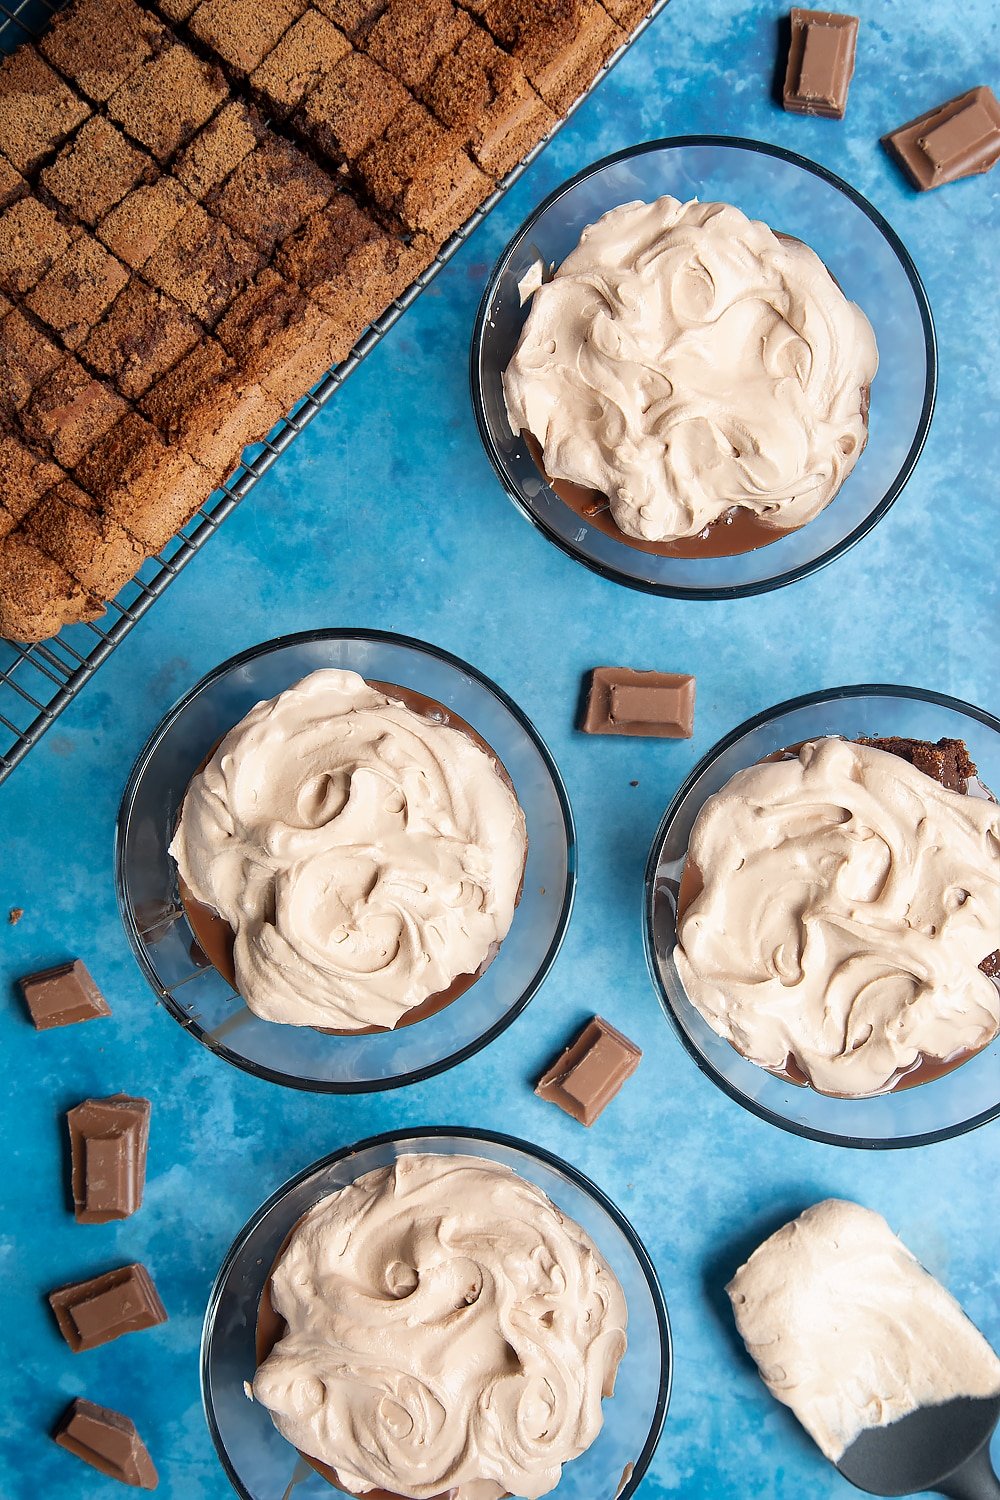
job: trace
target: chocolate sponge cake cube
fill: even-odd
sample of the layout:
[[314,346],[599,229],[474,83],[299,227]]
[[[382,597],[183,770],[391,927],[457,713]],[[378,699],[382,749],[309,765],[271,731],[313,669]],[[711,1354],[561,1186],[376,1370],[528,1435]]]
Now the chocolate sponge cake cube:
[[182,306],[164,292],[149,287],[139,278],[133,277],[115,300],[102,321],[94,328],[80,349],[80,358],[94,371],[108,380],[120,396],[137,401],[154,383],[195,346],[202,334],[201,326]]
[[64,253],[79,230],[75,231],[60,220],[52,209],[32,196],[17,200],[0,214],[0,290],[12,295],[23,294],[35,286],[55,260]]
[[255,94],[278,119],[285,119],[330,72],[351,53],[351,45],[343,33],[329,20],[316,10],[309,10],[292,25],[265,59],[250,75],[250,85]]
[[106,105],[109,116],[135,140],[147,148],[160,163],[165,163],[192,138],[229,95],[224,76],[219,68],[203,61],[180,42],[166,48],[135,71],[110,97]]
[[92,499],[67,478],[54,486],[24,520],[20,529],[23,537],[59,565],[83,588],[105,599],[114,596],[135,573],[144,559],[143,549],[117,522],[103,513]]
[[102,116],[94,116],[87,120],[40,176],[42,185],[59,205],[91,228],[140,181],[151,181],[158,173],[151,159]]
[[179,443],[189,454],[208,469],[217,483],[232,471],[243,448],[265,436],[281,415],[280,405],[259,384],[246,377],[239,366],[214,339],[205,339],[147,393],[138,405],[167,443]]
[[565,112],[588,87],[599,69],[626,40],[626,35],[596,0],[493,0],[487,13],[488,26],[518,61],[540,96],[558,113]]
[[313,5],[336,25],[355,45],[359,45],[371,27],[386,7],[388,0],[312,0]]
[[[34,322],[25,317],[21,310],[11,309],[0,321],[0,411],[9,414],[21,410],[27,403],[33,391],[40,386],[62,360],[63,353]],[[6,476],[0,467],[0,499],[5,496]]]
[[443,58],[420,95],[437,119],[460,136],[479,168],[497,179],[512,169],[543,136],[556,125],[557,118],[532,87],[519,64],[503,51],[486,32],[475,28],[452,53]]
[[71,578],[67,572],[15,531],[0,541],[0,637],[25,642],[39,641],[54,636],[64,624],[97,619],[105,610],[102,601]]
[[296,229],[305,219],[328,203],[336,190],[334,180],[315,163],[291,143],[275,135],[271,135],[243,160],[223,187],[208,199],[210,210],[251,243],[264,255],[269,256],[279,242]]
[[257,272],[260,262],[257,251],[227,226],[208,214],[200,205],[191,207],[145,267],[145,278],[178,301],[204,325],[210,326]]
[[459,137],[439,124],[425,107],[413,100],[390,122],[383,137],[363,153],[357,168],[371,199],[387,213],[395,214],[409,229],[422,231],[442,240],[490,193],[492,183],[466,153]]
[[57,12],[39,45],[47,60],[89,100],[100,105],[140,66],[167,44],[170,35],[158,20],[131,0],[72,0],[64,10]]
[[294,123],[333,164],[354,163],[369,146],[380,138],[394,117],[404,110],[410,99],[406,89],[373,61],[360,53],[352,53],[318,84],[294,116]]
[[247,75],[259,65],[291,25],[306,10],[306,0],[269,0],[265,5],[258,0],[202,0],[189,18],[188,27],[192,34],[239,75]]
[[89,449],[127,412],[127,406],[108,386],[93,376],[72,356],[67,356],[35,392],[20,415],[20,424],[28,441],[43,453],[47,453],[64,468],[72,469]]
[[100,221],[96,235],[122,262],[134,270],[140,271],[174,231],[195,200],[173,177],[163,176],[152,183],[135,188]]
[[240,164],[268,134],[263,121],[255,110],[249,108],[238,100],[232,100],[224,106],[194,138],[173,164],[172,174],[197,201],[203,201],[214,189],[219,188]]
[[457,48],[474,27],[467,13],[459,9],[449,0],[389,0],[388,6],[370,28],[365,41],[365,52],[409,89],[416,90],[427,81],[442,59]]
[[75,349],[83,342],[92,328],[97,324],[128,280],[128,271],[95,239],[83,235],[70,245],[26,298],[26,304],[37,317],[57,332],[68,348]]
[[49,65],[33,46],[25,44],[0,62],[0,151],[17,171],[27,176],[91,113],[90,108]]
[[214,478],[178,445],[165,443],[152,424],[135,411],[131,411],[93,447],[73,473],[74,481],[96,502],[103,513],[121,525],[138,544],[144,556],[158,553],[210,495],[214,487]]
[[330,365],[347,352],[337,345],[337,323],[293,285],[269,267],[235,302],[218,326],[217,337],[250,378],[258,382],[286,411],[325,374]]
[[33,450],[14,430],[0,433],[0,473],[3,477],[2,496],[3,515],[0,531],[6,534],[31,511],[42,495],[65,477],[64,471],[50,459]]

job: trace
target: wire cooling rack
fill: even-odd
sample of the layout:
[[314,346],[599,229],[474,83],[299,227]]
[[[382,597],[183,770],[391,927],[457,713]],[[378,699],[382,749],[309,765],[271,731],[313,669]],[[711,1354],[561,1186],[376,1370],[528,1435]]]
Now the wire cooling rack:
[[[499,183],[487,199],[445,243],[424,272],[366,330],[346,360],[331,370],[273,430],[265,442],[247,450],[231,479],[212,494],[162,552],[145,562],[137,575],[108,606],[100,621],[64,627],[55,638],[27,647],[0,640],[0,783],[7,777],[169,584],[380,340],[560,129],[558,124]],[[44,0],[0,0],[0,54],[11,51],[22,42],[39,37],[60,5]],[[567,119],[669,2],[655,0],[649,12],[618,51],[604,65],[585,94],[567,111]]]

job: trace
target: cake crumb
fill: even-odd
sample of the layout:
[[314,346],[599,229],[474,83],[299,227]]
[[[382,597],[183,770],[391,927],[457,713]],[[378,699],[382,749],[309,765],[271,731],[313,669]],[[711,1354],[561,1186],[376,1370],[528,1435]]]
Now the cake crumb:
[[11,926],[15,925],[21,920],[24,915],[24,909],[19,907],[14,907],[10,909],[8,916],[8,921]]
[[639,780],[631,780],[629,784],[632,788],[639,787]]

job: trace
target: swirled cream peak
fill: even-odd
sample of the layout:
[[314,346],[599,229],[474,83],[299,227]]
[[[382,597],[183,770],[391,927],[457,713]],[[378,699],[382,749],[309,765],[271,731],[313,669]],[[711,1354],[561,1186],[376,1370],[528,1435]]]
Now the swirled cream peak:
[[354,672],[328,669],[314,672],[272,700],[261,702],[229,733],[188,788],[171,852],[192,895],[226,919],[235,934],[234,956],[237,985],[251,1011],[271,1021],[344,1029],[395,1025],[407,1011],[483,965],[510,929],[528,847],[523,813],[492,759],[464,733],[433,721],[379,692]]
[[625,1349],[626,1306],[620,1286],[585,1231],[557,1210],[541,1191],[501,1165],[475,1157],[414,1154],[373,1172],[321,1201],[296,1228],[270,1283],[273,1304],[288,1330],[257,1371],[252,1394],[268,1407],[279,1431],[300,1450],[329,1464],[350,1493],[380,1488],[420,1500],[446,1493],[455,1500],[497,1500],[505,1494],[540,1497],[558,1485],[562,1465],[588,1448],[602,1427],[602,1397],[613,1394],[616,1371]]
[[743,506],[777,529],[797,528],[814,517],[835,495],[865,446],[867,427],[863,404],[878,364],[874,336],[865,315],[844,296],[818,256],[800,241],[788,240],[726,203],[679,202],[670,196],[616,207],[584,231],[579,244],[535,295],[517,349],[502,379],[512,430],[531,432],[542,448],[546,473],[604,493],[618,528],[629,536],[655,542],[694,537],[734,506]]
[[996,947],[1000,926],[1000,807],[985,799],[950,791],[916,768],[883,750],[828,737],[803,744],[795,755],[743,769],[705,803],[694,823],[687,856],[705,884],[680,914],[675,960],[686,994],[716,1032],[756,1063],[780,1072],[792,1058],[817,1090],[863,1097],[885,1091],[921,1059],[946,1060],[984,1047],[1000,1030],[1000,991],[978,966]]
[[826,1456],[836,1462],[863,1430],[886,1425],[924,1406],[938,1405],[959,1396],[981,1397],[1000,1393],[1000,1359],[954,1299],[915,1259],[879,1214],[849,1201],[827,1200],[812,1207],[768,1238],[739,1270],[727,1289],[739,1331],[771,1394],[790,1408]]

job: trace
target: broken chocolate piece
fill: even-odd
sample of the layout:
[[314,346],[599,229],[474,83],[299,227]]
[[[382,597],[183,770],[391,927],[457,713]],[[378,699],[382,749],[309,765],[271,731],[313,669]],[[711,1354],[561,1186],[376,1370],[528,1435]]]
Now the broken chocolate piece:
[[990,88],[981,85],[933,109],[884,136],[881,143],[897,160],[915,187],[922,191],[969,176],[988,172],[1000,158],[1000,105]]
[[79,959],[66,964],[22,978],[19,983],[36,1030],[44,1030],[110,1015],[112,1011],[83,964]]
[[593,668],[585,713],[579,727],[586,733],[624,735],[644,737],[690,738],[693,732],[695,680],[691,675],[609,667]]
[[795,8],[791,12],[791,37],[782,100],[785,109],[790,112],[839,119],[844,117],[850,82],[853,75],[859,22],[856,16]]
[[48,1296],[61,1332],[73,1352],[85,1352],[133,1331],[140,1331],[166,1321],[167,1315],[150,1276],[144,1265],[135,1263],[58,1289]]
[[535,1091],[538,1096],[556,1104],[578,1121],[589,1128],[637,1068],[641,1059],[641,1050],[601,1017],[596,1015],[539,1080]]
[[158,1476],[149,1454],[132,1421],[120,1413],[77,1397],[62,1415],[53,1436],[56,1443],[106,1476],[131,1486],[151,1490],[157,1488]]
[[72,1190],[76,1222],[92,1224],[127,1218],[140,1207],[145,1180],[150,1112],[150,1101],[120,1094],[104,1099],[89,1099],[67,1112],[72,1164]]

